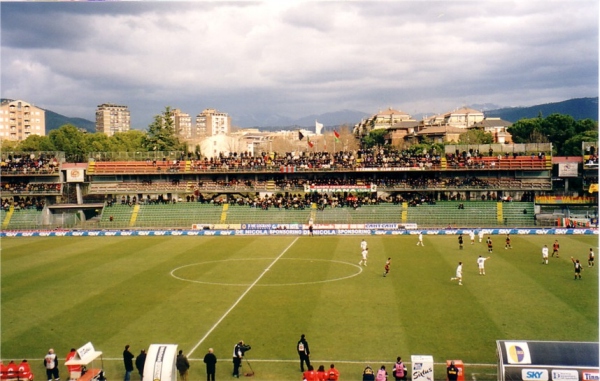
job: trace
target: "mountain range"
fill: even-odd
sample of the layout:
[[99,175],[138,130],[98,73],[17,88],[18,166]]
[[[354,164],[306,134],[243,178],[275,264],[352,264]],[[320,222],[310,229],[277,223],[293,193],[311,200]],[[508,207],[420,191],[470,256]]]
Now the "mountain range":
[[[571,99],[559,102],[543,104],[525,107],[502,107],[490,104],[480,104],[468,106],[474,109],[483,111],[486,117],[497,117],[513,123],[524,118],[533,118],[540,115],[544,117],[554,113],[569,115],[576,120],[587,119],[598,121],[599,110],[598,97]],[[256,127],[262,130],[274,130],[308,128],[314,128],[315,120],[327,127],[335,127],[343,125],[353,126],[365,118],[372,116],[374,114],[353,110],[342,110],[333,112],[311,115],[296,119],[280,115],[246,115],[232,118],[234,126],[242,128]],[[62,115],[46,109],[46,133],[65,124],[70,124],[90,132],[95,132],[95,122],[80,118],[73,118]],[[433,113],[422,113],[411,116],[419,121],[425,115],[436,115]]]

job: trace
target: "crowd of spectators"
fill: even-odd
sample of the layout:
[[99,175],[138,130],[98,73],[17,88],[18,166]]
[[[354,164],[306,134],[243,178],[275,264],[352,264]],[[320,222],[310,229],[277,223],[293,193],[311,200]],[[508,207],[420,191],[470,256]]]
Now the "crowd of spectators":
[[32,174],[53,174],[59,169],[59,162],[56,157],[43,154],[37,156],[33,153],[26,153],[22,154],[10,154],[6,156],[3,155],[0,164],[0,173],[5,174],[16,175],[21,174],[25,175]]
[[16,182],[7,182],[1,184],[2,192],[18,194],[31,193],[41,193],[56,194],[61,192],[62,184],[60,183],[38,183]]
[[32,197],[29,196],[25,197],[16,197],[12,199],[6,198],[2,200],[2,209],[8,212],[13,205],[15,213],[21,210],[30,209],[35,209],[38,211],[42,211],[45,205],[45,200],[41,197]]
[[[437,152],[435,148],[418,152],[388,148],[371,148],[352,151],[324,152],[299,152],[273,153],[262,152],[258,154],[253,154],[249,152],[234,152],[217,156],[217,157],[190,159],[190,168],[191,172],[212,171],[276,171],[331,170],[347,170],[387,168],[440,169],[444,157],[450,168],[466,167],[472,169],[494,168],[495,161],[483,160],[484,155],[477,150],[471,149],[448,154]],[[181,167],[181,160],[175,160],[169,161],[164,158],[158,161],[158,167],[167,167],[174,171],[179,171]],[[495,155],[492,150],[487,156],[499,160],[508,160],[517,158],[520,153],[506,153],[502,155]],[[545,158],[545,153],[541,152],[531,155],[541,159]],[[148,159],[147,164],[156,167],[157,161]]]

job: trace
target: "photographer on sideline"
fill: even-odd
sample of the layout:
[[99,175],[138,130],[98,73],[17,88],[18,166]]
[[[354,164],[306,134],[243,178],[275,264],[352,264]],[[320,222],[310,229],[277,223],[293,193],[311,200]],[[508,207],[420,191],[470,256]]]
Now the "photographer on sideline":
[[245,348],[244,343],[241,339],[234,347],[233,354],[233,377],[238,378],[239,378],[239,368],[241,367],[242,361],[244,354]]

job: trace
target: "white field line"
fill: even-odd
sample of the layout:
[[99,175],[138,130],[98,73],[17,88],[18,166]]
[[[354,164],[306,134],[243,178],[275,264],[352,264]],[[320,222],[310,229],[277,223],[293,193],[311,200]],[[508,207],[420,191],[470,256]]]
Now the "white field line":
[[279,256],[274,259],[271,263],[257,278],[242,294],[234,303],[218,320],[207,332],[189,352],[187,355],[188,358],[203,342],[217,327],[252,289],[271,268],[295,243],[300,237],[296,237],[293,242],[289,245],[281,252]]

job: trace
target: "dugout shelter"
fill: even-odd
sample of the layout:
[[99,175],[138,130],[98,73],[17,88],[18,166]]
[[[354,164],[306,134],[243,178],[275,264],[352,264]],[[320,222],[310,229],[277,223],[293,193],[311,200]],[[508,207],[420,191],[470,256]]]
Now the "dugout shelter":
[[176,361],[178,350],[178,344],[151,344],[147,352],[146,360],[143,373],[143,381],[178,381],[176,370]]
[[[86,369],[76,381],[98,381],[105,380],[103,369],[102,351],[96,351],[92,343],[88,342],[77,350],[76,356],[65,362],[65,366],[79,365]],[[98,357],[100,359],[98,364]],[[100,365],[100,367],[96,366]]]
[[523,381],[538,380],[543,381],[566,380],[600,380],[599,363],[599,344],[595,342],[536,341],[498,340],[497,345],[498,369],[498,380],[515,381]]

